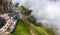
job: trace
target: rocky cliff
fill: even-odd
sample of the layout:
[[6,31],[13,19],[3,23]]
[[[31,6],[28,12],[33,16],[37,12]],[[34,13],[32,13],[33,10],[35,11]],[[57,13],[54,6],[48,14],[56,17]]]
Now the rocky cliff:
[[0,0],[0,13],[12,13],[13,11],[12,3],[11,0]]

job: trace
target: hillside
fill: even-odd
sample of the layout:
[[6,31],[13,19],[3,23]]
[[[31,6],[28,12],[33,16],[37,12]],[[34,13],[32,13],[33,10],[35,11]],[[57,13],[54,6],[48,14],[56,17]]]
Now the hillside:
[[13,34],[14,35],[56,35],[54,31],[53,30],[46,27],[40,27],[33,24],[25,20],[21,19],[20,18],[17,26]]
[[22,6],[19,8],[18,8],[20,11],[24,16],[22,19],[18,19],[18,23],[16,28],[14,32],[13,31],[13,35],[56,35],[56,33],[53,29],[46,27],[43,26],[42,23],[37,24],[39,23],[37,23],[35,18],[33,18],[35,17],[31,15],[32,10],[30,10]]

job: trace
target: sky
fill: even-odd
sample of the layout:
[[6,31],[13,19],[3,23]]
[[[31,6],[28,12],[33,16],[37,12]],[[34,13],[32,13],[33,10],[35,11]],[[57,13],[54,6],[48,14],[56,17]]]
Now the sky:
[[33,10],[32,15],[34,15],[34,16],[37,20],[37,22],[41,22],[42,23],[46,26],[47,24],[49,27],[53,26],[51,27],[57,28],[58,34],[59,35],[60,35],[60,0],[13,0],[13,4],[14,4],[18,2],[20,7],[21,5],[26,6],[24,7],[28,8]]

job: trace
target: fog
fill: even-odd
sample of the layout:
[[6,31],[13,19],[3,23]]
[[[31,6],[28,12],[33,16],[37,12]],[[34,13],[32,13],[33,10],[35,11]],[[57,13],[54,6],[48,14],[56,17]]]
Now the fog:
[[16,2],[19,2],[19,6],[23,5],[24,6],[27,8],[32,9],[33,10],[32,15],[34,15],[34,16],[37,20],[37,22],[40,22],[46,26],[56,28],[58,32],[58,35],[60,35],[59,32],[60,34],[60,0],[15,0],[17,1],[13,0],[14,5]]

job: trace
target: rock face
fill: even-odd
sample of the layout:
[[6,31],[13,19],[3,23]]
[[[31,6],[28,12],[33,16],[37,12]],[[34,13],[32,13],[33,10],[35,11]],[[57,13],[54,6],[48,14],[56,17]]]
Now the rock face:
[[0,17],[0,28],[1,28],[6,24],[6,20],[2,17]]
[[11,0],[0,0],[0,13],[9,13],[13,12]]
[[[15,28],[17,23],[16,16],[17,16],[19,15],[15,13],[20,11],[16,10],[16,9],[13,5],[11,1],[12,0],[0,0],[0,35],[9,35],[12,31],[13,33],[13,31]],[[11,14],[11,15],[10,16],[10,14]]]

